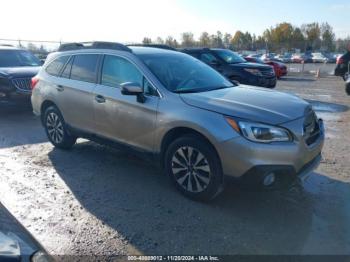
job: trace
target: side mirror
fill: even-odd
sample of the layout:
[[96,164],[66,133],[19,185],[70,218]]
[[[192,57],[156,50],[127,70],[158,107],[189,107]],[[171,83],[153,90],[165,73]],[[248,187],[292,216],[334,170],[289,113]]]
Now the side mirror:
[[145,97],[143,93],[143,88],[139,85],[141,84],[130,82],[125,83],[121,84],[121,93],[124,95],[133,96],[137,96],[137,101],[141,103],[144,103],[145,101]]

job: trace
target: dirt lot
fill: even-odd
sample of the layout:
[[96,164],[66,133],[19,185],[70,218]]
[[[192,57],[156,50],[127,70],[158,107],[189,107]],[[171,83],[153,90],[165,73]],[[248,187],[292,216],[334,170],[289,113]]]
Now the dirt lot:
[[70,151],[55,150],[48,142],[39,121],[29,111],[0,104],[0,200],[52,254],[58,254],[181,254],[350,254],[350,135],[350,97],[345,95],[344,84],[339,78],[324,78],[319,80],[309,77],[289,77],[279,82],[277,89],[294,93],[311,101],[320,117],[324,118],[327,132],[323,163],[302,186],[296,186],[288,190],[273,192],[256,192],[242,189],[233,184],[228,185],[224,194],[210,204],[192,202],[176,192],[163,174],[149,163],[129,154],[82,140]]

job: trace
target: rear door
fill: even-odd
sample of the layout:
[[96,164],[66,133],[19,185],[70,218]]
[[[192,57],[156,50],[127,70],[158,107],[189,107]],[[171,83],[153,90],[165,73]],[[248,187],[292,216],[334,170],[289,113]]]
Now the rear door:
[[[102,65],[101,71],[100,84],[96,85],[94,104],[95,113],[96,133],[102,136],[148,151],[152,151],[154,143],[154,133],[158,107],[159,95],[155,89],[145,77],[136,65],[128,59],[115,55],[105,55]],[[135,96],[130,96],[122,95],[120,85],[127,82],[135,82],[144,87],[144,94],[146,98],[144,103],[138,102]]]
[[89,132],[93,132],[95,126],[93,114],[94,113],[93,104],[94,94],[93,96],[93,91],[96,85],[97,78],[97,74],[100,58],[100,54],[81,54],[73,56],[62,72],[61,78],[62,80],[60,84],[57,88],[60,98],[60,109],[67,123],[76,128]]

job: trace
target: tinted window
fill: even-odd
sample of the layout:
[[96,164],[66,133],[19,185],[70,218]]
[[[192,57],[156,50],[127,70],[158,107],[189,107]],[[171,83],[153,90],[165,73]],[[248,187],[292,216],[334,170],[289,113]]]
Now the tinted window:
[[202,55],[201,53],[200,60],[208,64],[218,63],[218,62],[217,58],[213,55],[209,53],[203,53]]
[[50,63],[46,68],[46,72],[51,75],[56,76],[58,76],[59,75],[62,68],[68,60],[69,58],[69,56],[61,56]]
[[102,71],[102,75],[101,84],[109,86],[116,87],[123,83],[132,82],[139,83],[141,87],[143,84],[143,76],[137,68],[133,64],[128,61],[124,59],[119,57],[106,55],[104,61]]
[[144,78],[143,85],[144,90],[144,94],[148,95],[157,96],[158,96],[158,94],[156,90],[149,82],[146,78]]
[[94,83],[96,82],[97,64],[99,56],[94,54],[85,54],[83,55],[76,55],[74,58],[73,65],[71,71],[71,79],[76,80],[87,82]]
[[182,92],[200,92],[223,88],[231,87],[234,85],[209,66],[194,58],[188,55],[177,53],[170,53],[166,54],[140,54],[139,56],[152,72],[167,89],[173,92],[181,93]]
[[240,63],[247,62],[244,59],[237,54],[229,50],[214,50],[215,53],[223,60],[227,63],[230,64]]
[[71,69],[72,67],[73,59],[72,57],[66,65],[62,73],[61,77],[66,78],[70,78]]
[[12,67],[33,66],[40,66],[41,64],[40,60],[31,53],[25,50],[0,50],[0,67]]

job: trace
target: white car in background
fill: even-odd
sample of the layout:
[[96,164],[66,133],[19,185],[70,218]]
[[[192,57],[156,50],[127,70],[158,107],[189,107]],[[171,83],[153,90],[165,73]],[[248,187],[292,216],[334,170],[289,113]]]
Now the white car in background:
[[326,57],[321,53],[312,53],[312,59],[314,63],[326,63],[328,62],[328,58]]

